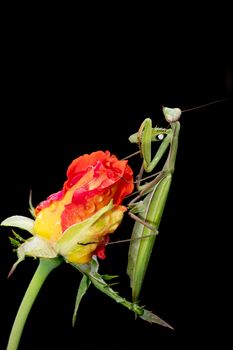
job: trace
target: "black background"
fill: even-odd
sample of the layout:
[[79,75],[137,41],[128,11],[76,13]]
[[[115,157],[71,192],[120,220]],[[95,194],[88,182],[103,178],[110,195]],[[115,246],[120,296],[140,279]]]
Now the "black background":
[[[225,299],[228,289],[229,249],[229,236],[232,229],[226,224],[230,217],[227,200],[230,195],[231,136],[232,102],[227,101],[183,114],[181,118],[181,128],[177,161],[171,189],[141,295],[141,303],[175,327],[173,331],[135,319],[131,312],[91,287],[81,304],[75,328],[71,326],[72,313],[77,289],[81,275],[69,265],[64,264],[51,274],[42,288],[30,314],[21,340],[20,349],[78,349],[84,348],[109,349],[131,349],[141,344],[152,349],[172,349],[178,344],[188,349],[195,343],[199,346],[205,342],[216,341],[221,332],[223,342],[228,332],[228,323],[224,320],[229,309]],[[109,150],[121,158],[137,150],[128,140],[129,135],[137,131],[145,117],[152,117],[154,125],[165,126],[161,109],[162,105],[186,109],[217,100],[232,97],[232,71],[229,50],[223,48],[221,60],[213,60],[212,52],[206,56],[202,54],[189,62],[186,55],[180,56],[179,62],[157,63],[155,67],[138,72],[132,61],[127,63],[124,73],[117,78],[117,65],[106,68],[104,82],[98,63],[86,65],[83,73],[81,63],[78,68],[74,69],[74,61],[60,71],[58,63],[43,56],[35,60],[7,57],[4,74],[0,148],[1,158],[1,203],[0,220],[12,215],[28,215],[28,196],[31,188],[35,205],[62,187],[67,167],[75,157],[97,150]],[[28,258],[20,264],[11,278],[7,280],[7,275],[16,258],[9,243],[9,230],[1,227],[0,244],[1,348],[5,349],[10,330],[19,305],[37,265],[37,261]],[[101,262],[100,272],[119,275],[120,284],[116,287],[124,297],[130,298],[129,282],[126,273],[128,243],[107,246],[107,259]],[[126,214],[124,220],[112,239],[130,238],[133,222]],[[140,159],[131,159],[129,164],[138,169]],[[145,105],[153,108],[152,112],[141,111]],[[109,78],[105,76],[109,68]],[[139,98],[148,100],[139,102]]]

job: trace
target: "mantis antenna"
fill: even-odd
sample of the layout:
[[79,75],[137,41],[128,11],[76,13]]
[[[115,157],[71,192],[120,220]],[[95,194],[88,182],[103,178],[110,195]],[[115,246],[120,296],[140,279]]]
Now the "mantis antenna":
[[218,100],[208,103],[200,105],[199,106],[188,109],[182,110],[182,113],[187,112],[198,109],[206,107],[217,103],[229,101],[231,99],[227,98],[226,99],[222,99]]

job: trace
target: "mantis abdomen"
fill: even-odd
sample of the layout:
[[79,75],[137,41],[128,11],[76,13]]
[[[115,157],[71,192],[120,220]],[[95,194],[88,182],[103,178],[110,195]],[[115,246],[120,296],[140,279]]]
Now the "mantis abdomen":
[[169,191],[172,177],[171,173],[167,173],[155,187],[152,192],[148,194],[144,200],[145,208],[140,217],[155,228],[153,233],[151,229],[136,221],[134,225],[129,251],[127,272],[130,278],[130,282],[132,290],[132,295],[133,301],[137,301],[139,297],[140,292],[145,275],[152,251],[155,240],[163,213]]

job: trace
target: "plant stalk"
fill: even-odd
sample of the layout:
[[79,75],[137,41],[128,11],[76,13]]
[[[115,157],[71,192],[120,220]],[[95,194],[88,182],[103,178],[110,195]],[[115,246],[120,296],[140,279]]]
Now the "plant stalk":
[[39,291],[47,277],[53,269],[60,265],[63,260],[56,258],[52,259],[40,259],[38,267],[34,274],[34,275],[29,285],[19,308],[11,331],[7,347],[7,350],[17,350],[18,348],[22,333],[28,316],[32,306],[37,296]]

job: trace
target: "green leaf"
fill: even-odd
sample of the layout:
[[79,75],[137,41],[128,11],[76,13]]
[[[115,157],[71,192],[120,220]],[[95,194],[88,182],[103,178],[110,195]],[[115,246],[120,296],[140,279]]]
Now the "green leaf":
[[29,200],[29,211],[34,218],[36,217],[35,214],[35,209],[32,204],[32,192],[30,189]]
[[25,242],[25,239],[23,238],[13,230],[12,231],[16,239],[20,242]]
[[111,275],[105,274],[100,276],[106,281],[116,278],[120,277],[117,275]]
[[21,229],[25,230],[33,234],[34,220],[30,218],[22,216],[17,215],[9,217],[0,223],[3,226],[8,226],[17,227]]
[[76,299],[74,313],[73,312],[72,324],[74,328],[74,326],[76,321],[77,313],[82,297],[84,296],[91,283],[89,278],[85,275],[84,274],[80,283]]
[[19,247],[21,243],[17,240],[11,237],[9,237],[10,242],[11,244],[14,248],[18,248]]
[[135,313],[136,316],[138,316],[144,320],[149,322],[158,324],[173,329],[169,324],[151,312],[138,305],[137,303],[127,301],[125,298],[120,296],[118,292],[114,291],[104,280],[101,275],[97,272],[98,270],[98,262],[95,256],[90,263],[82,265],[80,264],[70,264],[73,266],[85,275],[87,275],[89,279],[95,287],[105,294],[107,295],[118,303],[124,306]]
[[140,316],[140,318],[147,321],[151,323],[155,323],[160,325],[171,329],[174,330],[174,328],[166,322],[156,315],[151,312],[152,311],[145,310],[144,311],[143,315]]
[[15,238],[11,237],[9,237],[9,239],[11,243],[13,246],[13,247],[17,248],[23,243],[21,242],[25,242],[25,239],[24,239],[18,234],[13,230],[12,229],[13,235],[14,233]]

